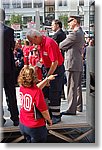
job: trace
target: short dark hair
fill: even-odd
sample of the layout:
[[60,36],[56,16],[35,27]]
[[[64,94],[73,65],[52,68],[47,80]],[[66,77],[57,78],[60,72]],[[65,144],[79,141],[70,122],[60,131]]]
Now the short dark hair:
[[4,21],[5,19],[5,10],[0,8],[0,21]]
[[58,24],[61,29],[62,27],[62,22],[60,20],[56,19],[52,21],[56,22],[54,23],[57,24]]

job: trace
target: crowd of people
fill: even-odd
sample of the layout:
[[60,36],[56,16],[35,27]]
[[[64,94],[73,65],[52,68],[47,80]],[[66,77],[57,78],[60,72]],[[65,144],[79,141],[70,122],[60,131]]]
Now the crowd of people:
[[[84,33],[80,25],[80,16],[70,16],[68,20],[68,24],[72,31],[67,37],[65,33],[62,29],[62,22],[57,19],[52,21],[52,29],[55,33],[52,38],[43,35],[38,31],[34,29],[30,29],[26,34],[26,38],[23,45],[21,39],[14,41],[14,30],[4,24],[5,17],[5,13],[3,9],[1,9],[2,17],[0,21],[0,26],[4,33],[3,53],[4,61],[4,67],[3,71],[4,79],[3,86],[5,91],[8,108],[10,112],[12,121],[14,126],[20,126],[21,133],[23,134],[27,142],[33,142],[31,143],[40,142],[46,142],[47,136],[46,122],[49,125],[60,123],[62,115],[76,115],[76,111],[83,112],[82,88],[81,83],[82,79],[83,65],[83,61],[85,58],[85,42]],[[65,83],[67,86],[67,95],[68,107],[66,111],[60,113],[61,100],[62,96],[65,100],[64,85]],[[20,98],[22,102],[20,112],[18,111],[16,95],[16,91],[15,86],[20,86]],[[2,125],[4,125],[6,121],[3,117],[3,106],[2,108]]]

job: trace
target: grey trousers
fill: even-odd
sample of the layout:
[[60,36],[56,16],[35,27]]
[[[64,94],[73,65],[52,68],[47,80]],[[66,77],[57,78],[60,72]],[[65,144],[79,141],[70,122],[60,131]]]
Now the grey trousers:
[[67,92],[68,106],[68,112],[71,113],[76,113],[76,111],[80,111],[81,113],[82,109],[82,91],[81,84],[82,76],[82,72],[72,71],[68,71],[66,72],[67,76]]

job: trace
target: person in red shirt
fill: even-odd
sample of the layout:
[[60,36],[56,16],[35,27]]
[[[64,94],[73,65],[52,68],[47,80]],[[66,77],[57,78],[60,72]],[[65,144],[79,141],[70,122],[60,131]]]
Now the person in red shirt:
[[41,71],[42,65],[40,61],[40,57],[39,52],[36,46],[31,52],[30,50],[29,59],[29,65],[30,65],[34,66],[36,71],[37,77],[39,81],[42,81],[42,77],[43,79],[42,74],[42,69]]
[[18,48],[22,49],[22,42],[21,44],[22,40],[20,39],[18,39],[17,42],[19,47]]
[[50,116],[51,114],[53,124],[60,122],[61,120],[60,110],[61,96],[62,87],[64,79],[64,71],[65,71],[63,63],[64,61],[63,57],[57,43],[52,39],[52,38],[41,35],[42,34],[38,31],[34,29],[30,29],[27,33],[26,35],[28,40],[32,43],[38,45],[40,45],[40,50],[39,50],[41,58],[42,58],[44,64],[47,69],[47,78],[50,75],[54,74],[58,74],[58,75],[55,80],[54,80],[50,82],[50,87],[51,88],[47,89],[47,95],[48,99],[50,102],[49,106]]
[[55,79],[55,76],[57,75],[52,75],[45,79],[41,82],[37,84],[38,81],[36,75],[35,76],[35,71],[33,67],[29,66],[24,66],[20,72],[18,79],[18,82],[20,86],[20,98],[21,102],[20,115],[20,128],[21,132],[24,136],[26,138],[27,142],[35,143],[40,142],[46,142],[47,136],[46,121],[48,121],[48,124],[51,125],[52,125],[52,121],[50,118],[50,117],[46,103],[44,99],[43,93],[41,89],[51,80]]
[[29,58],[30,48],[30,44],[28,40],[25,40],[24,45],[22,49],[24,57],[24,65],[28,65],[29,63]]

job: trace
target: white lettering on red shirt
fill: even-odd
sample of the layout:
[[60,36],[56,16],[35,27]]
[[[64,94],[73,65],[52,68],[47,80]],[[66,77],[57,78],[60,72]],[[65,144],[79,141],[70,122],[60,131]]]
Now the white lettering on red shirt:
[[22,106],[20,107],[23,107],[26,111],[30,111],[31,110],[32,100],[32,96],[29,94],[25,94],[24,96],[22,92],[20,92],[20,98]]

